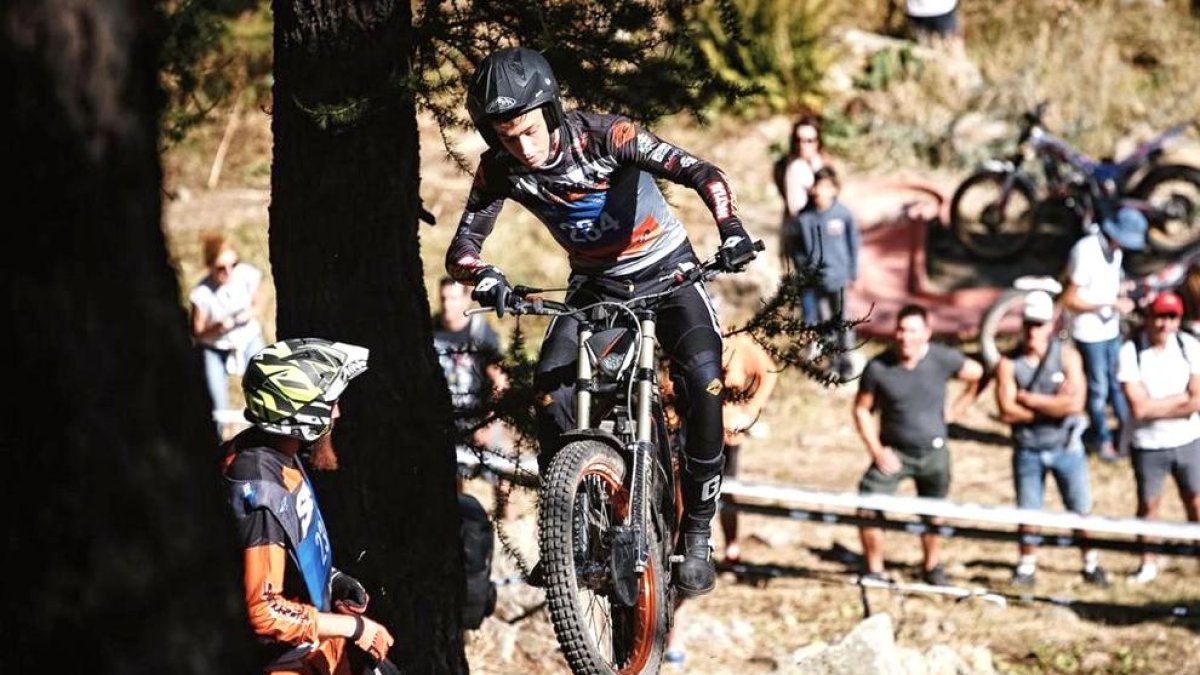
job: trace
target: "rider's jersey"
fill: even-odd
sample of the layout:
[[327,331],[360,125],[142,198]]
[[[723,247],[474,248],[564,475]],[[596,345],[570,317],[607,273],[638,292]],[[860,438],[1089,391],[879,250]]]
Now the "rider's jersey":
[[446,266],[453,278],[470,284],[484,264],[480,258],[484,240],[491,232],[505,200],[512,199],[524,205],[542,221],[556,241],[567,251],[572,272],[592,276],[623,277],[654,267],[687,241],[686,231],[669,206],[655,181],[656,176],[697,190],[719,225],[736,216],[736,202],[726,177],[717,167],[663,140],[623,116],[572,111],[564,116],[558,155],[548,166],[528,169],[504,149],[488,149],[481,158],[462,219],[447,253]]
[[254,442],[255,430],[249,430],[229,443],[223,469],[243,548],[245,597],[251,626],[259,638],[262,662],[273,668],[287,668],[297,672],[329,672],[343,657],[344,639],[320,639],[317,634],[317,612],[330,610],[329,581],[332,569],[328,535],[310,483],[298,459]]

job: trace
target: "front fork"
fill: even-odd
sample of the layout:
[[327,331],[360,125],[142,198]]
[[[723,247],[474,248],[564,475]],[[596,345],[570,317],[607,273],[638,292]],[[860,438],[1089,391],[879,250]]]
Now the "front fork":
[[[652,409],[657,362],[655,348],[656,338],[655,323],[651,315],[640,319],[641,340],[634,380],[636,403],[634,439],[627,447],[631,461],[629,485],[630,499],[626,520],[610,530],[611,571],[613,599],[620,604],[629,607],[636,605],[641,577],[646,570],[651,552],[648,545],[650,523],[650,480],[654,449],[654,424]],[[584,344],[592,334],[591,326],[581,326],[576,389],[576,429],[590,428],[591,398],[593,383],[593,371]]]
[[636,551],[636,570],[639,575],[644,571],[649,557],[647,529],[650,525],[650,505],[652,501],[649,488],[652,457],[654,453],[652,407],[654,382],[656,367],[656,324],[650,317],[641,317],[642,336],[635,378],[636,398],[637,402],[635,440],[630,450],[633,461],[631,493],[630,523],[635,533]]

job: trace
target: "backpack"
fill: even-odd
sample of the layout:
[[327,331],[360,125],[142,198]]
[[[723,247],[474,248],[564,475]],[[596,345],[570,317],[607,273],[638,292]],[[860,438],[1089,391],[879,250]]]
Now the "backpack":
[[[1138,333],[1135,343],[1134,344],[1136,361],[1140,372],[1142,364],[1142,352],[1150,347],[1149,337],[1144,329]],[[1181,355],[1191,371],[1191,361],[1188,357],[1188,352],[1185,346],[1182,332],[1177,332],[1175,336]]]
[[495,607],[497,592],[491,578],[494,543],[494,535],[490,519],[482,504],[472,495],[462,493],[458,495],[461,520],[460,527],[466,583],[462,619],[463,628],[478,629],[485,618],[493,613]]

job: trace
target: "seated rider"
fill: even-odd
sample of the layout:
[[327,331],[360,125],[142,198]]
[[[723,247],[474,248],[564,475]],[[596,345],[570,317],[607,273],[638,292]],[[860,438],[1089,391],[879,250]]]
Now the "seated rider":
[[362,584],[333,566],[329,535],[301,457],[317,469],[336,469],[337,461],[330,433],[340,413],[338,400],[350,380],[367,369],[367,348],[311,338],[280,341],[265,348],[250,358],[242,384],[247,405],[245,415],[252,426],[226,443],[223,471],[242,546],[244,594],[250,627],[258,638],[260,672],[300,675],[367,673],[382,675],[399,672],[386,656],[394,641],[386,627],[366,616],[369,597]]
[[[756,256],[754,245],[737,216],[734,194],[720,169],[661,139],[623,116],[563,110],[556,79],[546,60],[536,51],[520,47],[497,50],[482,62],[469,85],[467,105],[471,119],[489,146],[481,157],[463,216],[447,252],[446,267],[453,278],[476,287],[471,297],[503,314],[511,287],[501,270],[481,260],[482,248],[506,199],[514,199],[536,215],[567,253],[572,271],[566,303],[578,307],[608,298],[626,298],[643,293],[671,273],[698,262],[683,227],[666,202],[655,181],[656,176],[695,189],[712,213],[722,240],[719,256],[727,270],[740,270]],[[685,506],[681,540],[684,557],[674,576],[677,587],[687,595],[708,593],[715,585],[710,539],[724,460],[722,453],[721,361],[722,345],[719,328],[705,289],[699,286],[681,288],[658,304],[658,339],[672,364],[672,377],[687,427],[683,489]],[[558,317],[547,330],[536,373],[539,462],[544,471],[558,446],[560,433],[572,428],[577,322],[569,317]]]

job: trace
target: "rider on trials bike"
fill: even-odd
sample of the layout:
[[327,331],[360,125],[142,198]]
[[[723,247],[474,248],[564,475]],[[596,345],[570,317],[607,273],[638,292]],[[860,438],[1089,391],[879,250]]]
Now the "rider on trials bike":
[[[576,308],[607,298],[624,299],[657,287],[675,271],[699,264],[681,222],[676,218],[654,180],[657,176],[696,190],[712,213],[722,240],[719,256],[727,268],[739,271],[757,255],[754,245],[737,215],[735,198],[726,177],[717,167],[661,139],[623,116],[563,110],[555,77],[547,61],[538,52],[521,47],[496,50],[480,64],[468,88],[467,106],[471,119],[489,147],[481,157],[463,216],[447,252],[446,267],[453,278],[476,287],[471,297],[503,315],[513,288],[500,270],[481,259],[482,248],[506,199],[516,200],[538,217],[568,254],[572,271],[566,303]],[[673,365],[672,378],[686,425],[681,562],[673,578],[680,591],[691,596],[710,592],[716,583],[710,538],[724,464],[721,389],[721,334],[706,292],[698,285],[679,289],[660,304],[658,338]],[[548,328],[535,377],[540,467],[546,470],[562,433],[573,427],[572,393],[575,382],[576,319],[561,315]]]

